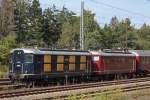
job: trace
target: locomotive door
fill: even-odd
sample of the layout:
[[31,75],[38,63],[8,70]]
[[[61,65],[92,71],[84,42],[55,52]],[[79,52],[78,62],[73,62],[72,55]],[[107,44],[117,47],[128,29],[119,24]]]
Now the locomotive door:
[[19,74],[23,73],[23,64],[24,56],[24,52],[20,50],[16,51],[14,53],[14,63],[11,65],[14,65],[14,73]]

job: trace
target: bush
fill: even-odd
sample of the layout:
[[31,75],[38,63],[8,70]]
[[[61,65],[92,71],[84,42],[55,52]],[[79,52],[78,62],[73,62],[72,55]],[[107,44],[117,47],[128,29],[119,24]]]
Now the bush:
[[17,46],[16,41],[14,36],[8,35],[8,36],[1,40],[0,41],[0,64],[4,65],[8,64],[10,50],[13,48],[16,48]]
[[8,70],[8,66],[6,65],[0,65],[0,78],[6,77],[7,75]]

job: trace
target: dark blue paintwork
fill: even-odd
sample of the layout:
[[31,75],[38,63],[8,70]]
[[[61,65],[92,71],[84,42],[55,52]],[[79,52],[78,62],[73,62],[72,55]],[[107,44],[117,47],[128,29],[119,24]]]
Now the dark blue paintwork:
[[28,63],[24,62],[24,58],[26,54],[21,50],[17,50],[15,51],[11,54],[11,58],[10,65],[11,73],[18,74],[34,74],[34,64],[32,63]]

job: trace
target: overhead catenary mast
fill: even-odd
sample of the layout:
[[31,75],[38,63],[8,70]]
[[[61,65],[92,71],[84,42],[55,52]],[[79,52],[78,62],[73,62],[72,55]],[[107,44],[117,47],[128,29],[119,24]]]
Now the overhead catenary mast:
[[80,23],[80,49],[83,50],[84,50],[84,0],[81,0],[81,10]]

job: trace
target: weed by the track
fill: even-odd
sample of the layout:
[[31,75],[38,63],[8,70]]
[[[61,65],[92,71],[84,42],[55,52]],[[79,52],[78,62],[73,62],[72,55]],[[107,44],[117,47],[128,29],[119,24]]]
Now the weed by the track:
[[125,97],[125,96],[122,90],[120,89],[115,89],[117,90],[111,89],[107,89],[107,91],[94,93],[93,95],[91,94],[83,94],[76,96],[77,95],[72,95],[68,96],[68,100],[78,100],[76,99],[81,100],[126,100]]
[[0,78],[4,78],[5,77],[7,73],[7,68],[9,68],[5,65],[1,65],[0,63]]

